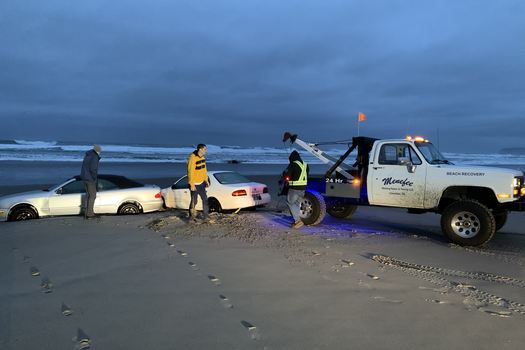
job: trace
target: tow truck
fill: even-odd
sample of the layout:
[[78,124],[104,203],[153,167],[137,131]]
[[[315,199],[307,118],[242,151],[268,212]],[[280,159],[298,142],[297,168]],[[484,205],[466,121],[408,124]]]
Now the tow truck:
[[[323,176],[309,178],[304,200],[301,206],[301,219],[307,225],[317,225],[322,221],[327,213],[337,218],[351,218],[358,206],[374,206],[406,208],[408,213],[417,214],[433,212],[441,215],[441,228],[444,235],[453,243],[465,246],[480,246],[490,241],[496,232],[504,226],[510,211],[525,211],[525,196],[524,173],[518,170],[490,167],[459,166],[448,161],[431,142],[421,137],[407,137],[403,139],[380,139],[358,136],[344,142],[349,147],[338,159],[319,148],[322,144],[303,141],[295,134],[286,131],[283,136],[283,142],[300,147],[330,166]],[[356,149],[357,155],[354,163],[350,165],[346,161],[349,156]]]

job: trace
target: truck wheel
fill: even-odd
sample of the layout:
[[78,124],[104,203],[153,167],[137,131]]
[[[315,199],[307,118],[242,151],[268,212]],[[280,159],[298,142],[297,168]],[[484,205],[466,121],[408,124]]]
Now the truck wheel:
[[320,223],[324,218],[326,214],[326,205],[324,199],[320,194],[306,191],[303,201],[302,201],[300,210],[301,214],[301,220],[307,225],[316,225]]
[[328,205],[327,208],[327,213],[336,218],[344,219],[345,218],[350,219],[353,215],[357,209],[356,205],[340,203],[333,203],[335,204]]
[[496,233],[498,231],[506,224],[508,216],[508,212],[506,211],[502,211],[504,212],[498,212],[493,214],[495,219],[495,229]]
[[448,239],[454,243],[467,246],[480,246],[487,242],[492,238],[496,231],[495,229],[496,225],[494,217],[492,213],[485,205],[473,200],[462,200],[453,203],[446,207],[441,218],[441,227],[443,232]]

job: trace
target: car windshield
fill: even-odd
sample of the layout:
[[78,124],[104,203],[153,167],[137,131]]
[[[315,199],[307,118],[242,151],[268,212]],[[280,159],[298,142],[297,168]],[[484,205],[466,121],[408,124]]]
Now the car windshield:
[[234,172],[223,172],[219,173],[216,173],[213,175],[217,180],[219,183],[224,184],[232,184],[247,183],[252,181],[248,179],[242,175],[238,173]]
[[62,185],[70,180],[71,180],[71,178],[66,180],[65,180],[59,183],[60,184],[55,184],[51,186],[46,189],[42,190],[45,191],[49,192],[58,189],[56,188]]
[[428,142],[416,142],[415,144],[417,147],[421,152],[427,161],[431,164],[452,164],[451,162],[445,159],[445,158],[433,144]]

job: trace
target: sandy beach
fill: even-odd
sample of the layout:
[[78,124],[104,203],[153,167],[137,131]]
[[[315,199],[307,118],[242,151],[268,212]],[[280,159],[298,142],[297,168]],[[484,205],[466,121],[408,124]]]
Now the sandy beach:
[[[292,230],[283,199],[276,197],[275,176],[254,176],[253,179],[269,184],[274,201],[264,209],[233,214],[216,214],[216,224],[189,224],[184,211],[175,210],[136,216],[103,216],[97,221],[85,221],[79,217],[60,217],[23,222],[0,224],[0,349],[78,349],[88,345],[93,349],[477,349],[522,349],[525,342],[525,215],[512,213],[507,224],[485,248],[464,248],[446,243],[439,229],[439,216],[434,214],[410,215],[399,209],[360,207],[351,221],[327,217],[320,226]],[[148,182],[168,186],[173,178],[158,178]],[[2,187],[0,193],[14,192],[14,188]]]

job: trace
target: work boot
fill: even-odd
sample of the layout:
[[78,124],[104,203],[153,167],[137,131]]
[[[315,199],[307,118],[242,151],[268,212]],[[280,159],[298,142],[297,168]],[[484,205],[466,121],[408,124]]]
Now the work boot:
[[208,217],[204,218],[203,221],[205,223],[212,224],[216,223],[216,220],[212,218]]
[[304,223],[300,220],[298,221],[296,221],[292,226],[292,228],[297,229],[302,228],[300,227],[304,226]]
[[197,218],[197,212],[195,208],[189,210],[190,216],[191,219],[196,220]]

